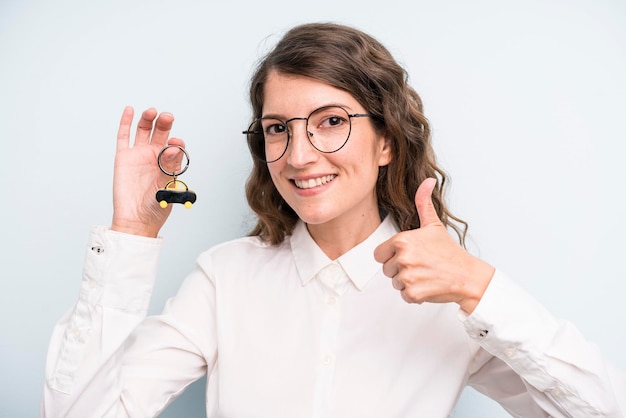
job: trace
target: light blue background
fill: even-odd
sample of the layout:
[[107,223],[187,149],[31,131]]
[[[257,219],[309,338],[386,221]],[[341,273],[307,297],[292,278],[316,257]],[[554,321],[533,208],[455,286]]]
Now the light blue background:
[[[53,324],[76,300],[85,244],[91,225],[110,223],[112,166],[117,125],[123,106],[130,104],[140,111],[149,106],[176,114],[173,134],[186,139],[192,162],[183,179],[199,194],[199,200],[189,212],[177,207],[162,233],[167,240],[150,312],[159,312],[166,299],[174,294],[199,252],[216,243],[245,234],[252,222],[242,188],[250,165],[242,132],[249,119],[246,87],[255,62],[289,26],[308,21],[334,21],[356,25],[383,41],[409,71],[411,83],[421,95],[434,130],[434,143],[442,164],[452,178],[449,200],[454,212],[470,222],[471,250],[509,274],[558,315],[570,319],[622,369],[626,371],[624,314],[626,229],[625,162],[626,144],[626,2],[614,0],[434,1],[336,1],[291,2],[278,0],[240,2],[158,1],[0,0],[0,123],[2,147],[2,235],[0,254],[0,412],[3,417],[37,417],[47,344]],[[468,389],[454,414],[455,418],[508,416],[499,406]],[[175,403],[164,416],[204,416],[202,381]]]

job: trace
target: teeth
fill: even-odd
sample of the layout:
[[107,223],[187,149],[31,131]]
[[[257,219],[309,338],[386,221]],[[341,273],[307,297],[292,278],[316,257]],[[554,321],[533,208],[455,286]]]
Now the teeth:
[[323,185],[333,180],[337,175],[328,175],[314,179],[302,180],[295,180],[296,186],[301,189],[307,189]]

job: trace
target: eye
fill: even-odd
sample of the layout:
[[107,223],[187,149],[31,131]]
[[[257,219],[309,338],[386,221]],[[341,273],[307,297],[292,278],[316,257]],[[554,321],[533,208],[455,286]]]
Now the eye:
[[264,123],[263,130],[265,135],[270,136],[281,135],[286,133],[287,131],[286,125],[277,121],[267,121],[267,123]]
[[309,126],[313,127],[317,130],[334,130],[338,128],[345,128],[350,126],[349,117],[348,113],[343,108],[335,106],[330,106],[321,108],[313,112],[309,118]]
[[346,119],[339,116],[330,116],[323,120],[322,122],[322,126],[329,127],[331,127],[340,126],[346,122]]

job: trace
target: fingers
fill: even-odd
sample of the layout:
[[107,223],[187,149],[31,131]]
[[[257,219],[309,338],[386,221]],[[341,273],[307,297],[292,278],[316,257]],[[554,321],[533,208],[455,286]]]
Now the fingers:
[[437,182],[436,178],[428,178],[421,183],[415,194],[415,205],[420,221],[420,228],[400,232],[378,246],[374,252],[374,258],[382,264],[382,273],[390,278],[393,288],[400,292],[402,298],[407,302],[420,304],[425,302],[440,303],[456,302],[465,310],[463,303],[468,294],[481,292],[468,291],[468,277],[479,276],[470,272],[464,251],[452,238],[439,218],[432,199],[432,194]]
[[165,112],[158,115],[157,109],[149,108],[143,112],[137,126],[135,145],[153,144],[160,147],[165,146],[173,124],[174,116],[170,113]]
[[391,259],[395,253],[395,248],[391,240],[387,240],[381,244],[376,247],[374,251],[374,257],[376,261],[380,263],[384,263]]
[[402,291],[400,291],[400,294],[403,300],[407,303],[414,303],[406,294],[406,292]]
[[157,116],[157,110],[153,108],[149,108],[143,112],[138,122],[136,132],[135,145],[140,145],[149,144],[152,132],[153,124],[154,121]]
[[[165,112],[159,115],[156,109],[150,108],[143,112],[137,124],[136,136],[134,145],[144,145],[153,144],[158,147],[164,147],[168,142],[168,138],[173,125],[174,117],[171,113]],[[127,106],[123,112],[118,131],[117,140],[117,145],[118,149],[130,148],[130,131],[134,114],[133,107]],[[176,143],[175,138],[173,145],[177,145],[183,142]]]
[[117,150],[125,149],[129,147],[130,135],[130,129],[132,121],[134,114],[134,109],[128,105],[124,110],[121,118],[117,136]]
[[393,276],[391,281],[392,283],[393,288],[399,291],[400,291],[404,290],[406,286],[405,285],[397,276]]
[[159,115],[155,122],[150,143],[161,147],[165,146],[167,142],[174,120],[174,116],[170,113],[164,112]]
[[438,216],[432,201],[432,191],[433,191],[437,181],[435,178],[427,178],[421,183],[416,192],[415,197],[415,203],[420,221],[420,227],[424,227],[431,224],[437,224],[441,222]]
[[[426,178],[420,185],[415,195],[415,203],[420,221],[420,226],[423,227],[435,223],[440,223],[440,220],[434,207],[431,196],[437,181],[435,178]],[[384,263],[391,259],[396,252],[394,241],[394,236],[392,238],[381,244],[374,250],[374,257],[377,262]]]

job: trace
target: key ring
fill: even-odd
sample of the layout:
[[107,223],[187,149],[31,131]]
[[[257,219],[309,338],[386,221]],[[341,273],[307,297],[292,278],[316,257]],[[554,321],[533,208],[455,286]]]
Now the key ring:
[[[155,197],[161,208],[165,208],[172,203],[178,203],[182,204],[187,208],[191,208],[197,197],[194,191],[190,190],[186,184],[182,181],[177,179],[178,176],[182,174],[188,169],[190,160],[187,152],[183,147],[176,145],[167,145],[159,152],[157,159],[157,163],[161,171],[165,174],[173,178],[162,189],[158,190]],[[177,147],[184,155],[186,159],[186,165],[178,172],[169,172],[165,170],[161,163],[161,159],[167,148]]]
[[[175,178],[180,175],[186,172],[189,166],[190,161],[189,156],[186,150],[182,147],[178,145],[167,145],[162,149],[158,155],[157,162],[160,169],[163,173],[167,175]],[[176,173],[177,172],[169,172],[164,169],[161,163],[162,156],[166,150],[173,147],[177,148],[182,151],[186,159],[186,165],[182,168],[180,172]]]

